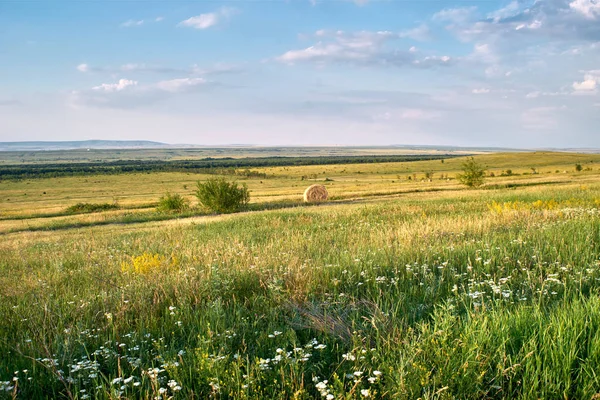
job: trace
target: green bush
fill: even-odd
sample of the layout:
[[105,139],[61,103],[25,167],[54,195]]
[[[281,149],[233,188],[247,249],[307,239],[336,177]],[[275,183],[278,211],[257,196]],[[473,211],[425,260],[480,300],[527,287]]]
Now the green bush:
[[114,203],[113,204],[109,203],[98,203],[100,204],[92,203],[77,203],[77,204],[70,206],[66,209],[66,213],[75,214],[90,213],[111,210],[119,209],[118,204]]
[[159,200],[157,208],[158,212],[183,212],[189,208],[189,201],[179,194],[171,194],[170,192],[166,192]]
[[196,195],[199,201],[200,205],[214,212],[221,213],[229,213],[238,211],[246,207],[250,198],[248,189],[245,184],[238,186],[237,181],[229,182],[223,178],[211,178],[203,183],[198,180]]
[[463,163],[462,168],[463,173],[457,175],[457,179],[463,184],[469,187],[478,187],[484,184],[485,169],[482,165],[475,161],[473,157],[470,157]]
[[577,172],[581,172],[583,169],[582,165],[580,163],[576,163],[578,164],[575,164],[575,169]]

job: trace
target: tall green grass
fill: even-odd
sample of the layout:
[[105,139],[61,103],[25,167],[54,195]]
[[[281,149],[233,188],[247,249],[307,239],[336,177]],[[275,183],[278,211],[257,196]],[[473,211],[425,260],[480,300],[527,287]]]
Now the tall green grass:
[[[285,399],[292,398],[509,399],[591,399],[600,389],[596,371],[600,370],[600,215],[596,207],[597,190],[555,188],[541,192],[491,192],[489,197],[466,196],[416,198],[368,204],[286,209],[240,215],[208,224],[175,226],[126,233],[107,227],[7,242],[0,246],[0,317],[0,386],[5,396],[21,398],[208,398]],[[531,207],[497,213],[488,209],[491,202],[552,200],[560,205],[550,210]]]

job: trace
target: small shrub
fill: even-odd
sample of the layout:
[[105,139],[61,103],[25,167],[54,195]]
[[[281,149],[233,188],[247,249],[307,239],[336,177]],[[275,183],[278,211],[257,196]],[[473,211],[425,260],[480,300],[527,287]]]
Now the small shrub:
[[485,169],[482,165],[475,161],[473,157],[469,157],[463,164],[462,167],[463,173],[458,175],[457,174],[457,179],[463,184],[469,187],[478,187],[484,184]]
[[74,205],[67,208],[65,212],[72,214],[90,213],[104,211],[119,209],[118,204],[114,203],[113,204],[109,203],[78,203]]
[[182,196],[178,194],[171,194],[170,192],[166,192],[159,200],[157,208],[157,211],[162,212],[183,212],[189,208],[189,201]]
[[229,213],[238,211],[246,207],[250,198],[248,189],[245,184],[238,186],[237,181],[229,182],[223,178],[211,178],[203,183],[198,180],[196,195],[199,201],[200,205],[216,213]]
[[576,163],[578,164],[575,164],[575,169],[577,172],[581,172],[583,169],[581,164],[580,163]]

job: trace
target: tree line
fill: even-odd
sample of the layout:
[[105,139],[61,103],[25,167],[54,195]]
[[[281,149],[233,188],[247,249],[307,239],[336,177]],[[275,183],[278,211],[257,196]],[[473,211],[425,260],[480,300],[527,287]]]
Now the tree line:
[[225,169],[264,167],[276,167],[345,164],[361,164],[433,160],[455,157],[455,155],[373,155],[369,156],[327,156],[305,157],[284,157],[280,156],[251,158],[206,158],[198,160],[176,160],[172,161],[150,160],[122,160],[107,162],[61,163],[14,165],[5,165],[0,167],[0,180],[41,178],[85,175],[118,174],[140,172],[191,172],[216,173]]

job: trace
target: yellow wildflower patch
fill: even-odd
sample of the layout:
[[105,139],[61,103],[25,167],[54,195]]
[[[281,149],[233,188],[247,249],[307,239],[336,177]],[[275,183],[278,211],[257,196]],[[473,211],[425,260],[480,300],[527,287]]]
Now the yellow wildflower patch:
[[132,256],[130,260],[122,262],[121,266],[122,272],[132,272],[143,275],[152,272],[157,272],[163,270],[169,270],[178,265],[178,259],[173,254],[169,257],[159,254],[154,254],[146,252],[138,256]]

